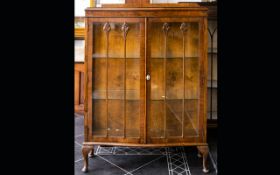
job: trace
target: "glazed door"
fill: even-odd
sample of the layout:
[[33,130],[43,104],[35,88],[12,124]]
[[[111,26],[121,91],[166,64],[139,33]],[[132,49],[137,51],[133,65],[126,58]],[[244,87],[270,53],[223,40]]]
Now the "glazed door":
[[200,143],[205,142],[204,129],[205,122],[204,117],[205,105],[205,93],[206,87],[204,82],[206,58],[205,60],[203,44],[205,41],[203,40],[204,30],[203,20],[190,18],[185,19],[179,18],[154,18],[149,20],[148,26],[147,79],[147,143]]
[[144,143],[144,127],[142,122],[145,116],[145,48],[144,44],[145,24],[143,20],[138,18],[94,18],[89,20],[89,31],[93,31],[87,41],[92,43],[88,53],[93,56],[89,60],[89,69],[92,74],[91,81],[92,88],[90,88],[91,99],[88,106],[93,108],[88,110],[91,114],[89,112],[89,134],[93,136],[90,141],[99,142],[139,143]]

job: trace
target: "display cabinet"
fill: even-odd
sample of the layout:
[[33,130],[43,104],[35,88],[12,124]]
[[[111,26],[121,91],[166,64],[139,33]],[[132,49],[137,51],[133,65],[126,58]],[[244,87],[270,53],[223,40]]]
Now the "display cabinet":
[[196,146],[203,157],[203,171],[208,172],[207,162],[208,146],[206,138],[207,118],[207,39],[207,8],[192,3],[165,7],[149,6],[123,8],[119,7],[111,8],[86,8],[85,74],[85,131],[85,138],[82,150],[84,158],[83,172],[88,171],[88,156],[93,156],[93,145],[125,146],[142,147]]

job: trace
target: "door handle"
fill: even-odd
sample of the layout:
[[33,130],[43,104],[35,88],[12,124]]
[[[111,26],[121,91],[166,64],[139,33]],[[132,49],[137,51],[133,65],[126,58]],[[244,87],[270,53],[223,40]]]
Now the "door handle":
[[146,80],[150,80],[151,79],[150,74],[147,74],[146,76]]

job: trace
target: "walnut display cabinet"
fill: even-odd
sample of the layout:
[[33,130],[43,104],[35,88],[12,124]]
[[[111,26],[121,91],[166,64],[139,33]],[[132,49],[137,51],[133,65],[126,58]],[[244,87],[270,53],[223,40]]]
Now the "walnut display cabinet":
[[207,43],[207,8],[195,4],[189,5],[181,5],[164,7],[148,6],[123,8],[119,7],[109,8],[86,8],[85,75],[85,100],[84,141],[82,151],[84,159],[84,166],[82,171],[88,171],[88,157],[94,156],[93,145],[114,146],[149,147],[192,146],[197,146],[199,153],[203,158],[202,164],[204,172],[208,172],[207,158],[208,154],[208,145],[206,140],[207,118]]

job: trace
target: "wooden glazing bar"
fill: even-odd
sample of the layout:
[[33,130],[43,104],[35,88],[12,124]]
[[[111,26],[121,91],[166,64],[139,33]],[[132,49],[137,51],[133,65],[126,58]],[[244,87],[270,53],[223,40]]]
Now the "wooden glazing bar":
[[147,85],[148,81],[147,83],[146,78],[147,73],[149,73],[147,69],[149,67],[147,59],[148,52],[147,54],[148,41],[147,43],[148,37],[148,32],[147,34],[148,26],[148,20],[149,19],[145,18],[145,30],[144,28],[145,34],[144,36],[145,40],[145,56],[144,54],[145,58],[144,57],[145,65],[145,76],[144,74],[145,78],[145,111],[144,126],[145,126],[144,129],[144,143],[147,143],[147,127],[148,129],[147,120],[147,110],[150,110],[146,107],[148,107],[147,100],[149,100],[147,95],[148,91],[147,93],[147,87],[148,87]]
[[106,22],[103,27],[104,32],[106,32],[106,136],[108,139],[108,66],[109,50],[109,33],[111,29],[110,24],[107,22]]
[[180,27],[181,33],[182,31],[183,41],[183,65],[182,63],[183,71],[183,89],[184,87],[183,92],[183,103],[182,107],[183,105],[182,116],[182,137],[184,137],[184,121],[185,117],[184,119],[185,114],[184,116],[185,112],[185,32],[187,31],[187,27],[186,23],[182,23]]
[[124,47],[124,122],[123,120],[124,124],[124,130],[123,137],[126,138],[126,39],[129,28],[126,22],[124,22],[121,29],[123,31]]
[[166,138],[166,127],[167,129],[166,124],[166,67],[167,51],[167,42],[168,32],[170,28],[170,27],[168,23],[164,23],[162,29],[164,33],[164,53],[165,51],[164,56],[164,69],[163,67],[164,73],[164,138]]

